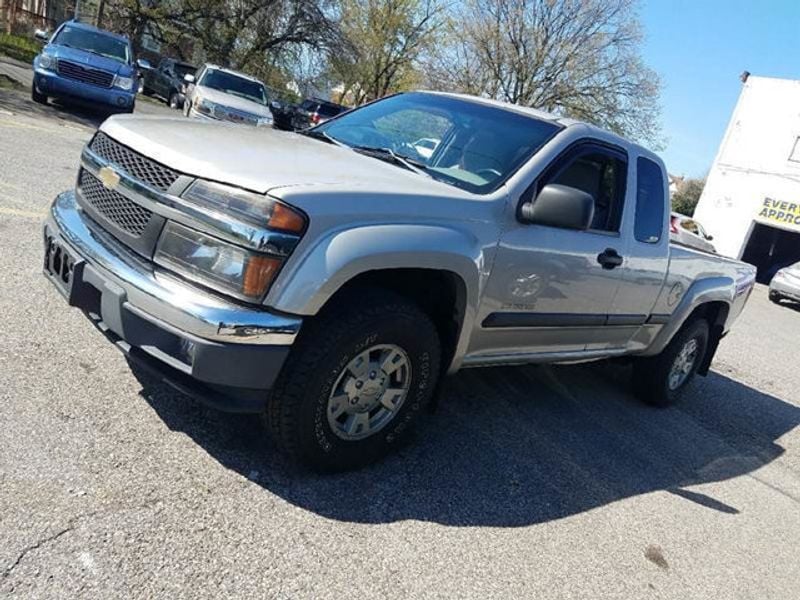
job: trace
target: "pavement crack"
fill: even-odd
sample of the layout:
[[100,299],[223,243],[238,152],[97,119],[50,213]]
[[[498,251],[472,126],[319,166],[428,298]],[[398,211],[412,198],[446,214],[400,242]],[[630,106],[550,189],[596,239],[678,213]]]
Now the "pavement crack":
[[53,534],[38,540],[22,549],[21,551],[11,565],[4,570],[2,574],[2,579],[6,579],[11,575],[14,570],[22,561],[29,552],[39,549],[43,546],[56,540],[74,529],[75,528],[74,519],[64,528]]

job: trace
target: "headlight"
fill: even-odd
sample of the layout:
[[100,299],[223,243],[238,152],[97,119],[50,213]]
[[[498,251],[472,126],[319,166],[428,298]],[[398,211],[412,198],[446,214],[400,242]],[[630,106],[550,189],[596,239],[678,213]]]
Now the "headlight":
[[56,59],[52,56],[48,54],[42,53],[39,58],[39,68],[46,70],[55,70],[56,66]]
[[133,79],[129,77],[125,77],[115,76],[113,86],[120,89],[127,91],[132,89],[133,83]]
[[211,116],[213,112],[217,105],[214,103],[200,97],[193,105],[196,111],[202,114]]
[[197,180],[182,194],[183,198],[202,206],[224,214],[228,214],[259,226],[299,234],[305,230],[306,222],[305,216],[298,211],[267,196],[246,191],[239,188],[202,180]]
[[250,301],[258,300],[265,294],[281,265],[281,259],[249,251],[193,230],[173,222],[168,222],[159,240],[154,260],[157,264],[170,269],[192,280],[222,292]]

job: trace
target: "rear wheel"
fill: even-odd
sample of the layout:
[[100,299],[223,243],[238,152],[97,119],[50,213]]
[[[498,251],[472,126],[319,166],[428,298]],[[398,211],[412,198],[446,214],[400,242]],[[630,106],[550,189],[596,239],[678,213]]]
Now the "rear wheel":
[[397,295],[379,290],[366,289],[343,298],[304,329],[270,396],[264,417],[267,426],[281,449],[301,463],[315,470],[332,471],[351,469],[377,461],[391,451],[408,433],[414,421],[432,397],[439,374],[440,342],[435,325],[421,309]]
[[676,402],[695,375],[705,354],[708,344],[709,332],[708,323],[701,318],[685,324],[673,338],[664,350],[657,356],[637,359],[634,364],[633,381],[634,391],[641,400],[652,405],[662,407],[670,406]]
[[31,97],[34,102],[45,105],[48,104],[48,97],[44,94],[42,94],[37,90],[36,83],[34,82],[31,89]]

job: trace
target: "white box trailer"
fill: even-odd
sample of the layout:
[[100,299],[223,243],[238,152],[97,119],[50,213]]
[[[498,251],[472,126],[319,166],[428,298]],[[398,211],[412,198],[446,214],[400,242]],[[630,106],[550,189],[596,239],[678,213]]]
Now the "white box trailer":
[[746,80],[721,145],[708,176],[707,182],[695,212],[695,217],[714,238],[713,242],[719,253],[746,261],[757,266],[761,281],[768,281],[780,267],[800,261],[800,81],[750,76]]

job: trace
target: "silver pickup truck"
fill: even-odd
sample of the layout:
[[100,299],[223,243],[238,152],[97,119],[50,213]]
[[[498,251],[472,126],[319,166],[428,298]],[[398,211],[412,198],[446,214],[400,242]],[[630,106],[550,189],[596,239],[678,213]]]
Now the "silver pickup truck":
[[[534,363],[566,363],[630,356],[635,394],[658,407],[674,402],[696,373],[706,374],[718,344],[742,310],[755,281],[750,265],[670,245],[667,176],[659,157],[637,145],[589,125],[486,99],[415,91],[365,105],[304,132],[290,133],[182,119],[120,116],[108,119],[83,150],[76,188],[56,197],[44,228],[44,272],[71,305],[81,308],[120,349],[172,385],[224,410],[259,413],[280,447],[303,464],[323,470],[352,468],[376,460],[392,449],[432,399],[443,377],[466,367]],[[435,139],[435,151],[423,157],[413,143],[420,139]]]

